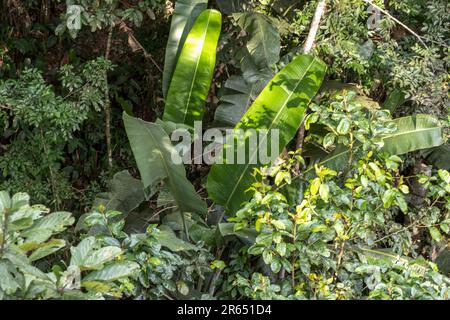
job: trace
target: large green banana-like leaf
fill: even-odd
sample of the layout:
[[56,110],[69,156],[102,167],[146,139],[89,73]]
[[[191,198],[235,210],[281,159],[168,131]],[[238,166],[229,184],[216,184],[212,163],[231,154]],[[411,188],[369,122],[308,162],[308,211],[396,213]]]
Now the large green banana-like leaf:
[[[431,115],[419,114],[415,116],[409,116],[393,120],[397,127],[396,131],[381,137],[384,143],[383,150],[393,155],[399,155],[423,149],[431,148],[442,145],[444,142],[442,136],[442,129],[437,119]],[[336,149],[324,158],[319,160],[317,164],[336,170],[343,170],[348,163],[349,152],[348,148],[339,145]],[[313,167],[307,170],[312,171]],[[355,147],[359,148],[360,144]]]
[[246,46],[251,57],[258,69],[265,67],[270,67],[278,62],[280,52],[281,44],[280,36],[277,29],[266,15],[255,12],[248,12],[244,13],[238,13],[233,15],[236,19],[240,27],[247,32],[248,36],[247,44]]
[[434,166],[439,169],[441,169],[450,170],[450,144],[446,144],[437,147],[426,150],[425,149],[422,153],[428,163]]
[[246,0],[216,0],[218,6],[221,12],[225,14],[230,14],[243,11],[250,8],[250,1]]
[[[388,248],[382,249],[374,249],[362,246],[350,245],[349,249],[355,252],[364,260],[368,260],[370,264],[393,264],[397,265],[408,266],[413,269],[417,272],[424,273],[431,270],[431,268],[426,261],[414,260],[409,257],[396,254],[393,249]],[[441,280],[448,285],[450,284],[450,280],[447,276],[443,276]]]
[[[185,169],[169,138],[163,129],[156,124],[146,122],[142,120],[129,116],[125,112],[123,116],[126,131],[141,177],[144,188],[154,188],[157,183],[164,180],[170,190],[177,205],[181,212],[185,212],[206,213],[206,205],[202,200],[186,177]],[[173,159],[177,160],[175,163]]]
[[383,137],[384,145],[383,150],[388,152],[391,154],[399,155],[418,150],[430,148],[442,145],[444,143],[442,135],[442,128],[439,123],[438,119],[432,116],[423,114],[417,114],[419,115],[399,118],[394,120],[397,126],[397,131],[391,134],[389,134]]
[[226,81],[222,95],[220,98],[220,104],[217,108],[215,114],[215,119],[218,123],[234,127],[236,125],[265,86],[267,82],[262,81],[258,81],[254,83],[249,83],[241,76],[233,76]]
[[197,19],[186,39],[171,81],[167,95],[164,115],[163,120],[177,123],[181,123],[192,126],[196,120],[201,120],[204,112],[204,104],[209,91],[214,71],[216,59],[216,50],[221,28],[221,13],[215,10],[205,10]]
[[178,58],[182,49],[187,36],[189,32],[200,13],[206,9],[207,7],[208,0],[178,0],[176,3],[172,18],[170,31],[165,54],[164,70],[162,84],[163,82],[163,94],[166,96]]
[[[233,159],[226,159],[226,152],[217,158],[222,158],[222,165],[218,161],[213,166],[208,176],[207,189],[210,196],[215,202],[222,205],[231,213],[236,212],[244,201],[248,200],[251,195],[247,190],[253,184],[252,170],[260,164],[258,156],[259,149],[265,145],[270,152],[271,160],[275,159],[288,142],[292,139],[304,118],[305,109],[320,87],[326,71],[326,65],[317,58],[309,55],[303,55],[296,58],[275,76],[264,89],[237,125],[235,129],[254,129],[259,136],[258,148],[247,153],[244,165],[232,163]],[[227,138],[224,150],[234,146],[234,157],[236,160],[237,144],[246,145],[251,137],[251,133],[238,142],[239,136],[236,132]],[[279,131],[279,144],[276,150],[271,150],[270,142],[275,129]]]

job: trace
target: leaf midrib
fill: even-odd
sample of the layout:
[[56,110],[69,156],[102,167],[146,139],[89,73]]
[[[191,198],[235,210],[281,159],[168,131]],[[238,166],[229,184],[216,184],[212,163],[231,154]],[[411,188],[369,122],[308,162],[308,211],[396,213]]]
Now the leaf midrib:
[[264,53],[264,57],[266,61],[266,64],[269,65],[269,61],[268,59],[269,55],[268,50],[266,44],[266,42],[268,42],[264,33],[264,31],[262,27],[262,23],[261,21],[262,17],[259,16],[258,15],[256,20],[258,25],[258,30],[259,28],[263,39],[262,44]]
[[207,21],[203,36],[202,43],[202,48],[196,62],[196,65],[194,73],[192,80],[190,89],[186,105],[184,109],[184,115],[182,123],[186,123],[185,122],[187,115],[187,111],[189,107],[194,85],[196,82],[195,80],[197,76],[197,74],[199,67],[200,61],[203,54],[205,39],[206,41],[206,36],[208,32],[210,21],[211,16],[213,12],[211,11],[210,10],[208,17],[208,21]]
[[158,150],[157,150],[159,155],[162,160],[163,165],[166,172],[166,176],[168,179],[169,183],[171,186],[171,191],[175,193],[174,195],[174,199],[180,211],[183,211],[182,207],[180,204],[179,199],[178,201],[180,195],[176,187],[175,189],[174,187],[171,180],[172,180],[171,172],[168,167],[166,160],[161,151],[162,147],[159,143],[159,142],[155,137],[149,128],[140,119],[141,127],[142,125],[151,137],[151,138],[157,146],[158,144]]
[[[267,130],[270,131],[277,120],[281,113],[285,108],[288,102],[300,84],[303,80],[305,76],[310,69],[314,62],[316,62],[316,58],[314,57],[310,64],[308,66],[293,90],[291,92],[288,97],[285,101]],[[256,148],[241,174],[233,189],[228,198],[225,204],[225,207],[228,208],[228,205],[234,194],[244,175],[247,171],[254,156],[257,150],[259,150],[259,146],[261,145],[262,141],[258,144],[258,147]],[[266,139],[267,135],[266,136],[265,134],[264,139]],[[234,135],[233,137],[233,144],[234,142]]]
[[412,133],[418,133],[422,132],[439,130],[440,128],[441,127],[437,126],[436,127],[420,129],[414,130],[406,131],[396,134],[388,135],[384,137],[382,137],[383,140],[398,137],[404,135],[408,135]]

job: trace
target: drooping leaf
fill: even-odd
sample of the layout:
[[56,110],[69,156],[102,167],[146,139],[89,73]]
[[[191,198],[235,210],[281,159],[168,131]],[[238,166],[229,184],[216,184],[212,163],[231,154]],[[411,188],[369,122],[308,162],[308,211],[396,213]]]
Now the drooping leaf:
[[4,214],[4,210],[7,209],[11,208],[11,199],[9,193],[6,191],[0,191],[0,214]]
[[[319,89],[325,74],[326,68],[325,64],[317,58],[309,55],[303,55],[296,58],[274,77],[265,88],[237,125],[235,129],[255,129],[254,135],[259,135],[260,140],[256,149],[246,154],[245,164],[232,164],[231,161],[236,162],[237,145],[246,145],[250,139],[251,133],[239,141],[239,135],[235,134],[227,138],[224,150],[228,148],[234,148],[234,159],[226,159],[225,152],[220,155],[223,159],[223,164],[216,163],[212,168],[208,176],[207,189],[210,196],[215,202],[224,206],[228,211],[236,212],[244,201],[248,200],[251,195],[247,190],[254,181],[252,175],[252,170],[260,164],[258,155],[260,147],[269,144],[268,150],[272,161],[279,155],[284,147],[294,136],[304,118],[304,112],[309,103]],[[274,129],[279,130],[279,144],[276,150],[271,150],[270,142]]]
[[[338,145],[332,152],[327,155],[317,162],[316,160],[316,163],[320,166],[324,166],[331,169],[336,170],[343,170],[348,164],[349,155],[349,151],[348,147],[342,145]],[[310,171],[314,171],[314,167],[311,167],[308,172]],[[357,148],[361,145],[358,145]]]
[[96,250],[96,239],[93,237],[89,237],[82,240],[76,247],[72,247],[71,250],[72,257],[71,258],[70,265],[74,266],[78,266],[82,270],[90,270],[97,269],[101,268],[104,264],[112,260],[122,253],[122,251],[119,247],[111,246],[106,246]]
[[190,243],[183,240],[177,237],[175,233],[167,226],[161,226],[159,231],[155,236],[161,244],[162,246],[166,247],[175,252],[185,251],[190,250],[198,250],[195,246]]
[[247,83],[244,78],[240,76],[233,76],[226,81],[224,89],[220,98],[220,104],[217,108],[215,114],[215,120],[219,123],[225,125],[235,126],[245,113],[266,84],[264,81],[258,81],[254,83]]
[[383,137],[384,145],[383,150],[388,152],[393,155],[399,155],[414,151],[435,147],[443,144],[442,132],[442,128],[436,118],[432,116],[423,114],[419,114],[415,116],[411,116],[395,119],[394,121],[397,126],[397,131]]
[[[413,269],[417,272],[424,273],[432,269],[426,262],[426,260],[415,259],[415,260],[409,257],[396,254],[393,250],[389,248],[379,249],[374,249],[366,247],[353,245],[348,247],[360,256],[360,259],[369,261],[369,263],[378,262],[384,264],[407,265]],[[442,281],[448,285],[450,284],[450,278],[443,276]]]
[[258,82],[267,84],[271,80],[275,74],[275,70],[272,68],[265,65],[257,65],[247,48],[248,47],[242,47],[236,54],[236,59],[239,59],[240,68],[242,72],[242,76],[248,84],[253,84]]
[[[393,155],[398,155],[423,149],[433,148],[431,147],[439,146],[443,143],[442,134],[442,129],[437,119],[432,116],[420,114],[416,116],[410,116],[393,120],[397,127],[396,131],[386,135],[381,138],[384,143],[382,150],[388,152]],[[321,155],[322,159],[313,162],[335,170],[342,170],[348,165],[349,149],[342,145],[338,145],[335,150],[325,156]],[[308,173],[313,171],[313,166],[306,171]],[[359,148],[362,144],[356,144],[354,148]]]
[[107,246],[90,252],[90,253],[83,262],[82,265],[79,266],[81,270],[87,270],[98,269],[102,267],[106,263],[114,259],[123,252],[119,247],[111,246]]
[[166,97],[175,67],[177,62],[187,36],[197,18],[207,7],[208,0],[178,0],[176,3],[172,18],[170,31],[165,56],[163,79],[163,93]]
[[170,136],[175,130],[180,129],[186,130],[190,132],[193,132],[192,127],[185,125],[186,124],[177,123],[169,121],[164,121],[160,119],[156,119],[155,124],[159,125],[162,129],[163,128],[166,133]]
[[248,38],[246,46],[251,57],[258,69],[265,67],[270,67],[278,62],[280,52],[281,44],[280,36],[277,29],[274,25],[272,20],[270,20],[265,14],[254,12],[247,12],[245,13],[237,13],[233,15],[240,27],[247,32]]
[[0,261],[0,289],[9,295],[12,294],[17,291],[20,287],[20,286],[16,281],[14,277],[9,271],[6,262]]
[[386,100],[383,105],[383,109],[385,109],[390,110],[391,114],[395,112],[395,111],[399,106],[405,102],[405,96],[403,92],[399,90],[393,90],[388,96]]
[[126,215],[139,206],[145,199],[144,189],[141,181],[132,177],[130,173],[127,170],[116,173],[110,183],[110,192],[106,193],[102,193],[97,196],[94,202],[93,208],[103,205],[105,207],[105,211],[112,210],[119,211]]
[[235,236],[239,238],[249,244],[253,244],[255,240],[259,233],[254,229],[250,228],[246,228],[236,231],[234,229],[235,223],[219,223],[218,225],[218,229],[221,235],[221,236],[225,237],[230,236]]
[[94,248],[96,243],[95,239],[96,238],[91,236],[84,239],[75,247],[70,248],[71,254],[71,256],[70,265],[77,266],[81,266],[87,258]]
[[162,180],[164,181],[171,192],[176,204],[181,212],[185,212],[206,213],[206,205],[202,200],[186,177],[186,172],[181,160],[165,131],[158,125],[135,118],[131,117],[124,113],[123,117],[128,138],[145,188],[153,187]]
[[22,232],[22,236],[26,238],[26,242],[34,242],[38,243],[43,242],[47,240],[54,234],[64,231],[66,228],[74,223],[74,219],[71,213],[67,212],[54,212],[39,220],[39,221],[30,228]]
[[29,260],[32,262],[38,260],[47,256],[54,253],[64,247],[66,244],[65,240],[59,239],[52,239],[41,245],[29,256]]
[[428,163],[434,166],[439,169],[441,169],[450,170],[450,147],[449,143],[444,145],[425,150],[422,151],[422,153]]
[[30,264],[30,262],[27,256],[21,252],[16,250],[7,250],[2,257],[8,260],[14,265],[25,275],[29,275],[43,281],[52,282],[52,279],[46,274],[39,269]]
[[62,272],[59,281],[59,286],[64,288],[67,290],[75,290],[80,289],[81,285],[81,271],[79,267],[77,266],[71,265],[67,267],[66,271]]
[[216,229],[215,227],[209,228],[211,227],[202,226],[201,224],[195,223],[189,229],[189,233],[190,237],[193,241],[197,243],[201,241],[207,245],[212,247],[215,243],[215,237]]
[[203,119],[205,101],[210,88],[215,66],[216,58],[216,50],[221,28],[221,13],[215,10],[204,10],[197,19],[187,37],[180,55],[168,90],[163,120],[186,124],[190,126],[194,126],[194,121]]
[[19,210],[20,208],[29,204],[30,197],[28,194],[24,193],[17,193],[13,195],[12,200],[12,210]]

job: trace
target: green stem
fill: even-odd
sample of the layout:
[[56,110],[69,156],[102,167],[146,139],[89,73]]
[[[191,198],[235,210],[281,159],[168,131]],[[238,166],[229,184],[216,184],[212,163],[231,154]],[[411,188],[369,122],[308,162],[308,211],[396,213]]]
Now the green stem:
[[7,229],[9,212],[7,208],[5,208],[4,211],[4,216],[2,232],[2,240],[0,248],[0,255],[2,256],[4,252],[6,243]]

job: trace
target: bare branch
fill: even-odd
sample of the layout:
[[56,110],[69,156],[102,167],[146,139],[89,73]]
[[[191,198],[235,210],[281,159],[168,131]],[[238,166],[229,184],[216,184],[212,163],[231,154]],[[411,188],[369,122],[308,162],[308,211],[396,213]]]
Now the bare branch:
[[371,5],[383,13],[391,19],[400,25],[417,38],[422,45],[428,49],[428,47],[422,39],[423,38],[406,25],[394,17],[387,11],[378,6],[371,1],[369,0],[362,0],[365,2]]
[[325,10],[326,2],[326,0],[320,0],[317,5],[311,26],[309,32],[309,33],[302,52],[306,54],[310,52],[313,46],[320,23],[322,17]]

